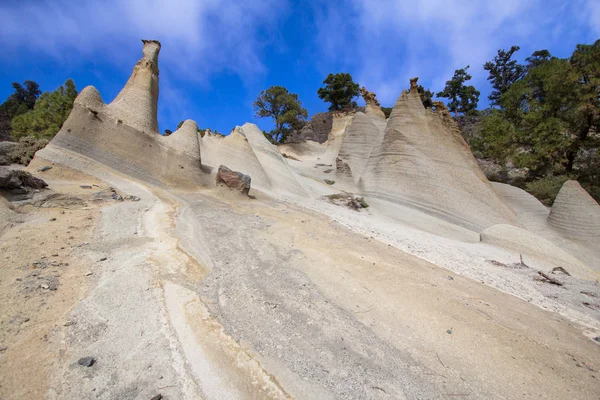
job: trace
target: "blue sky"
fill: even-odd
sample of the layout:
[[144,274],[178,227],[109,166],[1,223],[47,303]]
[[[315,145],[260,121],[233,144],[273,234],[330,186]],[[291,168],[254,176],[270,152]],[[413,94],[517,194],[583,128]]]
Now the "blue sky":
[[396,0],[297,1],[293,0],[107,0],[102,1],[32,0],[1,0],[0,8],[0,101],[12,92],[11,81],[36,80],[44,91],[53,90],[69,78],[73,78],[79,90],[88,85],[97,87],[106,103],[112,100],[126,81],[135,63],[141,56],[141,39],[161,40],[159,118],[160,129],[174,128],[181,119],[193,119],[202,127],[210,127],[226,134],[236,125],[252,121],[264,129],[271,129],[271,121],[255,119],[251,104],[260,91],[272,85],[281,85],[298,94],[310,115],[327,109],[316,93],[328,72],[350,72],[355,80],[377,94],[383,106],[391,106],[413,76],[420,76],[419,82],[435,91],[440,91],[455,69],[470,65],[474,85],[482,92],[480,107],[485,105],[490,88],[482,64],[493,57],[498,49],[516,44],[522,46],[517,58],[524,59],[537,49],[549,49],[555,56],[568,57],[578,43],[591,43],[600,37],[600,0],[505,0],[501,1],[451,0],[408,1]]

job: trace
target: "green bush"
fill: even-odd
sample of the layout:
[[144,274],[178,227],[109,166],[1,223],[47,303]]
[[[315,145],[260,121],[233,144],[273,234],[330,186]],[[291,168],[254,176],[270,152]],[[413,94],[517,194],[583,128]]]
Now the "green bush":
[[573,179],[573,177],[566,175],[561,175],[557,176],[547,176],[528,183],[527,182],[525,190],[534,196],[544,204],[548,206],[552,205],[562,186],[567,180]]

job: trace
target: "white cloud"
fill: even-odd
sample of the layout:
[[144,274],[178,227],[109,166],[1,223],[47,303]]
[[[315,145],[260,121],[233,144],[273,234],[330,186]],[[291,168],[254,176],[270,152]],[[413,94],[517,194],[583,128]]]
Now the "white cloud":
[[41,0],[24,4],[17,2],[0,5],[0,32],[5,50],[28,48],[62,59],[68,59],[68,53],[101,55],[120,63],[125,59],[130,60],[132,52],[140,53],[139,39],[159,39],[163,44],[161,64],[168,64],[172,71],[185,74],[187,79],[204,80],[216,71],[226,70],[240,75],[245,78],[265,71],[260,57],[264,42],[261,36],[266,35],[280,13],[285,12],[285,2],[276,0],[116,0],[94,1]]

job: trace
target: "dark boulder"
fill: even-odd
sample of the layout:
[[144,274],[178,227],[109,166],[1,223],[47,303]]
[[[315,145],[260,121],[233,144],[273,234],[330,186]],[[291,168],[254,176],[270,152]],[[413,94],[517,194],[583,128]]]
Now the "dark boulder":
[[248,195],[251,185],[251,177],[240,172],[234,171],[223,165],[220,165],[216,177],[216,182],[218,186],[223,184],[232,189],[240,191],[243,194]]
[[48,186],[45,181],[30,174],[29,172],[21,170],[14,170],[7,167],[0,167],[0,189],[8,190],[23,189],[41,189]]

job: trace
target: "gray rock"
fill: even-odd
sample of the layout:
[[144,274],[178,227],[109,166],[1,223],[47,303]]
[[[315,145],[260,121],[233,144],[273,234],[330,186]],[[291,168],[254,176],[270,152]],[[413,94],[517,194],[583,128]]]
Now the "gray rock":
[[90,189],[93,187],[90,185],[80,185],[80,188],[86,189]]
[[3,141],[1,142],[0,143],[0,156],[5,156],[12,151],[18,147],[19,145],[17,142]]
[[155,395],[155,396],[150,399],[152,400],[162,400],[163,398],[164,397],[160,394],[159,394]]
[[23,183],[22,182],[18,175],[14,173],[14,171],[6,167],[0,167],[0,188],[12,190],[13,189],[17,189],[21,187]]
[[132,201],[136,202],[141,200],[140,197],[132,195],[128,195],[123,198],[128,201]]
[[78,364],[82,366],[89,367],[90,367],[94,365],[96,361],[94,357],[88,356],[81,358],[78,360]]
[[327,179],[325,179],[324,182],[329,185],[333,185],[335,182],[335,181]]
[[52,169],[52,166],[43,166],[37,170],[40,172],[44,172],[48,170]]

